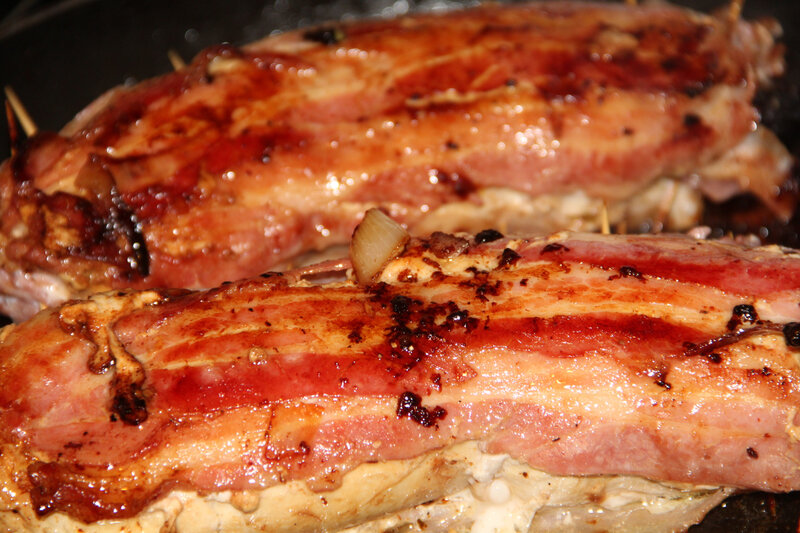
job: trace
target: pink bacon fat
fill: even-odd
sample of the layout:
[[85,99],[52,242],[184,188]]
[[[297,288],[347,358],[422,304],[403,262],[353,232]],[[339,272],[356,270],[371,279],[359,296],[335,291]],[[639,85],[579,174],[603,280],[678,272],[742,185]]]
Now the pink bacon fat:
[[667,5],[635,6],[537,1],[528,5],[486,5],[476,9],[338,24],[274,36],[241,48],[221,45],[200,54],[187,69],[105,94],[58,134],[39,134],[0,170],[0,309],[21,321],[43,306],[109,289],[167,287],[207,288],[283,266],[305,253],[347,243],[364,210],[380,205],[413,232],[424,236],[436,230],[476,232],[500,219],[513,231],[593,230],[606,203],[612,223],[660,219],[680,230],[697,224],[700,191],[718,201],[740,191],[754,192],[783,216],[791,212],[777,197],[792,161],[785,147],[761,127],[752,100],[757,88],[784,70],[781,49],[774,44],[769,24],[728,20]]
[[800,407],[800,255],[780,248],[754,248],[677,236],[611,236],[565,233],[537,239],[506,239],[489,230],[474,237],[437,234],[426,240],[413,239],[401,256],[391,261],[374,284],[359,286],[349,281],[315,286],[294,273],[267,275],[203,292],[159,291],[101,294],[39,313],[31,321],[4,329],[0,346],[0,428],[6,460],[3,474],[28,492],[17,497],[42,515],[59,510],[85,521],[133,515],[174,488],[208,492],[262,488],[299,479],[318,492],[334,489],[346,473],[362,463],[415,457],[463,441],[479,441],[490,453],[503,453],[555,475],[632,474],[656,480],[778,491],[800,490],[800,427],[797,412]]

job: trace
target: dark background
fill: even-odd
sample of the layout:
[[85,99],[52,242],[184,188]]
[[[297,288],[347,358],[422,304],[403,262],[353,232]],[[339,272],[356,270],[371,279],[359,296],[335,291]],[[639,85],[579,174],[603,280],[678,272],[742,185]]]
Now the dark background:
[[[417,9],[435,9],[464,2],[397,0],[362,1],[356,0],[318,0],[301,2],[289,0],[24,0],[0,7],[0,85],[13,87],[40,129],[57,131],[93,99],[115,85],[130,84],[171,70],[166,51],[173,48],[187,62],[203,48],[220,43],[245,44],[277,30],[286,30],[343,17],[370,15],[397,15]],[[800,0],[747,1],[744,10],[745,18],[776,17],[783,25],[789,72],[773,89],[760,95],[758,101],[767,124],[777,133],[797,157],[800,153]],[[797,531],[800,512],[800,493],[777,495],[755,493],[732,498],[708,516],[701,526],[692,528],[692,532],[772,532]],[[752,207],[752,200],[738,199],[726,205],[713,207],[708,213],[722,220]],[[798,246],[800,222],[797,215],[790,225],[770,230],[787,244]],[[724,6],[724,2],[713,0],[683,0],[678,2],[705,11]],[[7,158],[10,150],[7,129],[0,125],[0,160]],[[738,231],[754,229],[733,220],[727,227]]]

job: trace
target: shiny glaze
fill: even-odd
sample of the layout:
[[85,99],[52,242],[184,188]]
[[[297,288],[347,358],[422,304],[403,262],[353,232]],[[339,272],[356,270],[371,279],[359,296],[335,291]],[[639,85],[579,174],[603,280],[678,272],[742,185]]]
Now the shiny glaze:
[[[402,256],[390,262],[374,285],[310,284],[297,271],[241,281],[203,292],[169,291],[99,295],[38,314],[26,323],[4,329],[0,346],[0,428],[6,461],[4,477],[18,479],[39,514],[60,510],[86,521],[133,514],[174,487],[205,491],[259,489],[290,480],[303,480],[316,491],[334,488],[348,471],[364,462],[409,458],[460,441],[479,440],[493,453],[507,453],[535,467],[556,474],[633,474],[666,481],[783,491],[800,489],[797,410],[800,406],[800,370],[794,330],[800,318],[800,256],[786,249],[747,249],[737,245],[675,237],[563,234],[544,239],[463,239],[464,247],[441,235],[411,242]],[[139,397],[143,412],[127,410],[123,400]]]
[[[52,304],[76,294],[121,287],[207,287],[263,272],[304,252],[346,242],[365,209],[381,204],[412,229],[440,206],[455,202],[478,202],[477,192],[497,186],[533,196],[581,191],[611,203],[625,200],[662,175],[679,179],[699,173],[701,188],[750,189],[769,202],[786,175],[779,146],[774,160],[759,157],[759,177],[718,164],[712,178],[705,179],[702,168],[721,159],[751,133],[758,117],[750,103],[758,83],[780,71],[783,65],[766,26],[722,20],[672,7],[538,3],[518,6],[488,6],[468,11],[334,25],[272,37],[240,49],[228,45],[211,48],[196,58],[188,68],[132,87],[115,89],[90,106],[58,136],[42,133],[0,170],[0,258],[7,276],[40,271],[53,276],[49,293],[36,282],[0,278],[4,291],[28,302],[28,307],[6,310],[19,318],[29,315],[37,302]],[[476,231],[465,218],[462,229]]]

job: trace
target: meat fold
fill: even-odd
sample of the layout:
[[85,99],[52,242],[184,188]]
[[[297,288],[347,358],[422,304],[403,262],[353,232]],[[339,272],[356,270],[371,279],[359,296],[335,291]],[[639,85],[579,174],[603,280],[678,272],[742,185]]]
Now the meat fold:
[[478,231],[489,224],[510,231],[590,230],[598,226],[604,204],[613,224],[644,222],[680,229],[697,223],[701,192],[718,201],[741,191],[754,192],[783,217],[790,212],[778,194],[792,162],[784,146],[760,126],[751,102],[756,89],[784,70],[780,47],[774,46],[771,23],[735,21],[665,5],[637,6],[539,2],[528,5],[490,5],[468,10],[329,25],[271,37],[241,48],[225,45],[204,51],[185,69],[127,88],[113,89],[80,113],[60,134],[40,133],[0,168],[0,308],[19,321],[47,305],[107,289],[165,287],[204,288],[297,262],[302,254],[346,243],[365,210],[380,205],[415,233],[425,235],[433,231]]
[[[100,294],[41,312],[24,324],[8,326],[0,334],[0,427],[4,508],[42,517],[62,513],[86,522],[134,516],[173,491],[214,493],[258,490],[297,482],[323,498],[360,466],[411,460],[469,443],[549,474],[575,476],[622,475],[693,486],[788,491],[800,489],[800,418],[800,253],[776,247],[753,248],[680,236],[613,236],[561,233],[544,238],[505,238],[490,230],[476,236],[435,234],[429,239],[413,239],[372,284],[361,286],[349,280],[319,285],[307,280],[309,270],[270,274],[201,292],[156,290]],[[425,492],[418,504],[442,496]]]

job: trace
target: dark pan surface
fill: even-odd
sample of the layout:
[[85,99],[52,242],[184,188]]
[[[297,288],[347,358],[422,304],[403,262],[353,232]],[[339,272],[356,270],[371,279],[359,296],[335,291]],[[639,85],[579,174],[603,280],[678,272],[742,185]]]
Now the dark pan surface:
[[[278,30],[286,30],[344,17],[399,15],[419,9],[439,9],[465,4],[456,1],[368,0],[235,0],[24,0],[15,7],[0,8],[0,72],[0,84],[13,86],[41,130],[58,130],[92,100],[114,85],[132,83],[170,71],[166,51],[173,48],[187,61],[205,47],[223,42],[243,44]],[[773,17],[782,22],[789,69],[786,77],[772,90],[758,97],[764,119],[796,156],[800,156],[800,0],[749,1],[744,8],[745,18]],[[800,515],[800,492],[781,495],[754,493],[735,496],[709,514],[703,524],[691,528],[691,532],[797,532]],[[715,234],[753,232],[767,240],[800,248],[800,214],[796,214],[789,224],[777,223],[750,197],[739,197],[719,206],[708,206],[707,223],[715,228]],[[706,11],[722,6],[724,1],[704,0],[676,2]],[[0,125],[0,160],[9,157],[8,131]],[[800,194],[796,188],[788,193]]]

